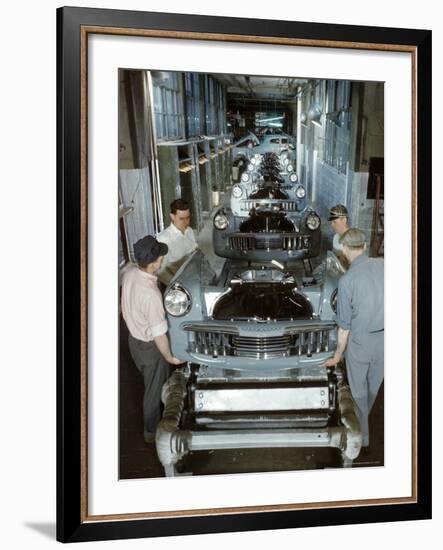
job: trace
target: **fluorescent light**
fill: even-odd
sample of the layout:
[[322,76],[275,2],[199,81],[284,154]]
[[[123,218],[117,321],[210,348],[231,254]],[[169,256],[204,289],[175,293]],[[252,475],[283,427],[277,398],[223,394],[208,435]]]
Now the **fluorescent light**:
[[269,122],[275,121],[277,120],[281,120],[285,118],[283,114],[282,116],[279,116],[270,118],[262,119],[257,121],[258,123]]

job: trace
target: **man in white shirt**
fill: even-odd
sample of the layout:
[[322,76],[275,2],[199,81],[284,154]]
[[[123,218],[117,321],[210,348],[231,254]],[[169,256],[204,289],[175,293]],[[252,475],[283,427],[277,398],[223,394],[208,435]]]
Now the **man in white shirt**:
[[156,429],[161,417],[161,389],[169,374],[169,364],[178,365],[184,362],[172,355],[167,334],[167,323],[161,295],[155,274],[161,266],[164,257],[168,251],[167,245],[159,242],[152,236],[147,236],[134,243],[134,254],[138,265],[131,265],[123,275],[121,301],[122,314],[128,328],[129,334],[128,340],[130,352],[136,366],[143,377],[145,389],[143,403],[144,437],[145,443],[154,442]]
[[164,259],[162,267],[158,274],[159,278],[163,284],[168,285],[175,274],[188,257],[197,247],[193,230],[190,226],[190,213],[189,204],[184,199],[175,199],[170,206],[171,212],[170,214],[171,224],[156,236],[159,241],[166,244],[169,250]]
[[330,209],[328,219],[335,233],[333,239],[333,250],[336,255],[343,258],[343,247],[340,241],[341,236],[349,229],[348,214],[347,208],[343,205],[340,204],[335,206]]

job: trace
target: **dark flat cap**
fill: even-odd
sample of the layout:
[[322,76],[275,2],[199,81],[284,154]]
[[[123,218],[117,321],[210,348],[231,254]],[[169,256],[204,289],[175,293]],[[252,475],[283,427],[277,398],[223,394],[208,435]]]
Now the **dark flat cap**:
[[330,221],[343,217],[348,217],[348,212],[347,208],[343,205],[340,204],[333,207],[329,210],[329,214],[328,221]]
[[155,261],[161,256],[165,256],[168,252],[168,246],[164,243],[157,241],[153,236],[149,235],[137,241],[134,245],[134,255],[136,260],[138,264],[147,264],[151,263]]

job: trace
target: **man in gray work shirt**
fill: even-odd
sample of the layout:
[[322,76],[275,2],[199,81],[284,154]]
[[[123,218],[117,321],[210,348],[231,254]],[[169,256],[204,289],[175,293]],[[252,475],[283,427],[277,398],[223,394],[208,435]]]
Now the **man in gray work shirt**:
[[335,366],[341,359],[346,349],[346,364],[348,379],[360,422],[362,434],[362,447],[369,447],[369,437],[368,418],[384,376],[384,260],[379,258],[368,258],[365,253],[366,248],[365,235],[360,229],[351,228],[342,235],[343,252],[350,264],[350,268],[339,280],[337,299],[338,344],[334,357],[325,362],[325,366]]

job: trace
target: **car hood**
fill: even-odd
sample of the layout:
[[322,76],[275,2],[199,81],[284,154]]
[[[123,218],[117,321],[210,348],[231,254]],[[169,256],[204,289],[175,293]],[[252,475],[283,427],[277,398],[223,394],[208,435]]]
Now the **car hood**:
[[288,219],[284,213],[280,212],[274,212],[264,211],[262,212],[253,212],[248,219],[241,223],[239,228],[241,232],[247,233],[270,232],[294,232],[295,230],[294,224]]
[[312,319],[313,311],[311,304],[304,295],[297,291],[295,284],[279,283],[270,283],[254,282],[256,283],[237,284],[231,285],[230,290],[222,295],[214,305],[213,314],[213,319],[220,320],[287,320],[305,320]]
[[277,199],[288,200],[288,194],[275,186],[267,186],[260,189],[253,193],[248,197],[251,199]]

